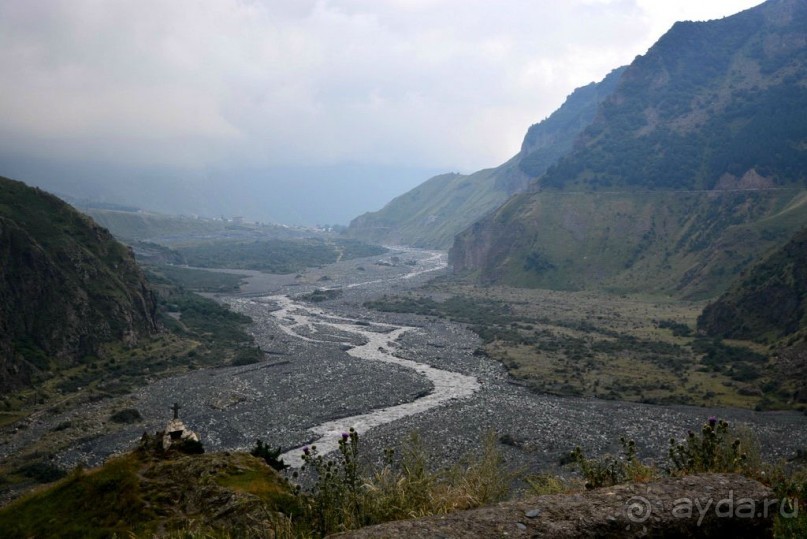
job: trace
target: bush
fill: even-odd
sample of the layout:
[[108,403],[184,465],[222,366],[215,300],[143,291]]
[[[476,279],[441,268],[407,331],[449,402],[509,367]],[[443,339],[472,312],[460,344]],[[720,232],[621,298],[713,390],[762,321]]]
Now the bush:
[[653,469],[641,463],[638,458],[634,441],[620,438],[623,451],[622,456],[606,455],[596,459],[587,459],[579,446],[574,449],[570,456],[570,460],[579,467],[585,481],[585,488],[590,489],[614,485],[630,481],[647,481],[656,475]]
[[743,447],[739,436],[731,440],[728,422],[711,417],[702,427],[700,435],[690,430],[685,441],[679,443],[674,439],[670,440],[669,456],[670,464],[669,473],[676,475],[711,472],[731,473],[748,471],[748,456]]
[[39,461],[27,464],[14,471],[16,473],[40,483],[49,483],[63,478],[67,473],[57,466],[49,462]]
[[325,459],[322,455],[318,454],[316,446],[304,447],[303,452],[304,468],[313,469],[316,475],[316,481],[311,492],[309,510],[310,520],[316,531],[324,535],[334,532],[361,527],[364,523],[357,461],[359,440],[358,433],[351,427],[349,433],[343,433],[339,443],[340,457],[336,460]]
[[416,433],[403,448],[401,460],[396,465],[394,449],[385,450],[385,466],[372,473],[367,473],[359,466],[359,435],[353,428],[339,440],[339,454],[335,460],[326,459],[318,454],[315,446],[304,448],[305,467],[315,472],[316,480],[309,493],[300,495],[307,497],[308,519],[317,534],[326,534],[389,521],[438,514],[477,507],[501,500],[508,494],[512,475],[505,471],[497,448],[495,434],[488,435],[481,456],[469,458],[449,469],[434,471],[429,469],[427,456]]
[[121,410],[115,413],[110,416],[110,421],[121,424],[129,424],[136,423],[143,420],[142,416],[138,410],[133,408]]

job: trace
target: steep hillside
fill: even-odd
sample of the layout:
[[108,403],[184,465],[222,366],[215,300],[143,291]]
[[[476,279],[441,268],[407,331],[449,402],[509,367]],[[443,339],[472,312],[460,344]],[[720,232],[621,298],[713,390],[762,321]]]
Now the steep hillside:
[[392,201],[381,210],[359,216],[351,222],[348,232],[351,236],[378,243],[399,244],[445,249],[451,245],[454,235],[502,203],[512,194],[523,191],[532,179],[544,173],[550,165],[572,148],[573,141],[594,118],[598,105],[613,92],[624,69],[620,68],[613,71],[602,81],[575,90],[558,110],[541,122],[530,127],[524,139],[520,152],[510,160],[498,167],[479,171],[469,175],[447,174],[437,176]]
[[102,343],[115,340],[133,343],[143,336],[157,331],[156,304],[143,275],[129,250],[113,239],[110,233],[54,196],[16,181],[0,177],[0,393],[31,383],[34,374],[67,368],[88,356],[96,355]]
[[784,246],[753,267],[732,285],[726,293],[705,308],[698,320],[698,328],[706,334],[727,338],[772,342],[807,328],[807,229],[803,229]]
[[529,192],[512,197],[506,204],[457,236],[450,256],[456,272],[471,272],[482,281],[566,289],[603,287],[623,291],[656,291],[691,297],[709,297],[718,293],[759,254],[782,244],[807,221],[804,190],[807,185],[807,117],[793,112],[807,109],[807,2],[800,0],[771,0],[761,6],[721,20],[699,23],[679,23],[626,69],[615,92],[603,102],[593,123],[578,137],[574,149],[531,185]]
[[798,233],[783,247],[771,253],[733,283],[729,290],[705,308],[697,322],[699,331],[713,337],[749,340],[768,344],[773,361],[773,371],[780,384],[780,389],[790,393],[794,402],[807,402],[807,227]]

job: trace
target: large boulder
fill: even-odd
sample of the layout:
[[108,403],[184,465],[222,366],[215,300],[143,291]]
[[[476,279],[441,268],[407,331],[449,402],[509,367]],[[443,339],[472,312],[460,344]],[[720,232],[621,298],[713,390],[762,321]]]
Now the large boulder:
[[577,494],[543,496],[439,516],[387,523],[341,534],[337,537],[356,539],[383,538],[387,539],[525,537],[578,538],[633,538],[643,537],[666,538],[713,537],[751,538],[772,537],[773,519],[781,507],[770,489],[755,481],[736,474],[705,474],[675,478],[667,478],[648,483],[633,483],[598,489]]

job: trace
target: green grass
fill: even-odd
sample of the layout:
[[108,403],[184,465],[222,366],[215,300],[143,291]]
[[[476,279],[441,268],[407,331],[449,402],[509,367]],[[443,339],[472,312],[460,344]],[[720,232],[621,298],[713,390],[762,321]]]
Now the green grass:
[[283,511],[290,516],[297,516],[303,511],[299,500],[293,493],[288,484],[284,482],[267,480],[267,473],[265,469],[249,468],[240,467],[215,477],[216,483],[224,487],[253,495],[259,498],[265,503],[268,510],[277,511]]
[[226,293],[237,292],[246,275],[210,271],[165,265],[151,265],[147,267],[149,280],[153,282],[157,279],[163,279],[176,284],[186,289],[193,291]]
[[465,323],[482,338],[485,352],[505,365],[512,376],[523,381],[536,391],[562,395],[575,395],[652,403],[773,408],[799,407],[790,398],[799,382],[778,368],[776,359],[767,357],[768,351],[756,344],[738,341],[726,343],[703,340],[694,334],[696,319],[704,303],[649,296],[628,296],[582,291],[574,292],[496,287],[477,288],[445,280],[419,292],[367,302],[366,306],[380,310],[437,316]]
[[544,191],[517,195],[474,227],[459,235],[458,245],[482,251],[483,259],[477,269],[480,282],[562,290],[595,290],[633,294],[648,290],[680,298],[699,300],[717,296],[750,264],[769,250],[782,245],[807,221],[807,195],[803,189],[777,191],[705,193],[701,192],[624,190],[617,192]]
[[447,249],[451,246],[454,236],[475,221],[478,217],[497,207],[507,199],[507,193],[496,185],[495,177],[516,167],[513,162],[496,169],[482,170],[469,175],[446,174],[433,177],[414,189],[396,198],[380,211],[366,214],[360,218],[361,224],[351,225],[350,233],[369,241],[400,243],[424,247]]
[[151,516],[139,493],[138,464],[132,456],[111,459],[102,469],[85,472],[77,470],[50,488],[27,495],[0,510],[0,536],[9,538],[16,537],[108,537],[115,533],[120,534],[139,528],[140,524],[149,520]]
[[800,507],[799,518],[775,518],[775,538],[800,538],[807,525],[804,502],[807,497],[807,470],[802,463],[772,464],[761,461],[757,439],[752,431],[716,420],[672,440],[669,459],[649,464],[638,459],[643,440],[621,440],[624,454],[588,457],[570,441],[572,475],[539,474],[521,478],[531,487],[529,492],[512,491],[512,481],[517,475],[506,469],[496,437],[490,433],[477,451],[448,468],[434,468],[416,433],[412,434],[398,453],[388,449],[382,466],[369,466],[359,451],[359,435],[353,431],[341,440],[336,457],[323,458],[312,447],[305,462],[312,479],[304,489],[294,488],[258,458],[242,453],[217,453],[185,456],[142,449],[111,459],[100,468],[87,471],[78,469],[54,485],[32,492],[0,510],[0,537],[104,537],[113,535],[139,537],[272,537],[276,539],[314,537],[389,521],[444,514],[536,494],[570,494],[593,488],[629,482],[647,482],[662,477],[714,472],[741,473],[770,487],[778,499],[796,499]]
[[14,423],[23,417],[23,414],[16,412],[0,412],[0,427],[6,426]]
[[[195,533],[234,533],[239,536],[256,523],[251,521],[255,514],[270,515],[277,510],[289,515],[299,514],[299,501],[288,484],[258,459],[240,453],[200,455],[191,457],[173,456],[159,458],[137,451],[110,460],[98,468],[86,471],[77,469],[56,484],[33,492],[0,509],[0,536],[5,538],[28,537],[95,537],[126,536],[149,537],[169,531],[186,529]],[[229,504],[234,514],[245,514],[242,520],[217,517],[221,503]]]
[[350,259],[378,255],[387,252],[384,248],[365,244],[354,240],[326,240],[318,238],[288,240],[276,239],[257,240],[249,242],[237,241],[196,242],[188,245],[177,246],[176,250],[186,259],[189,265],[201,267],[256,270],[268,273],[286,274],[298,272],[308,267],[317,267],[336,262],[341,259]]

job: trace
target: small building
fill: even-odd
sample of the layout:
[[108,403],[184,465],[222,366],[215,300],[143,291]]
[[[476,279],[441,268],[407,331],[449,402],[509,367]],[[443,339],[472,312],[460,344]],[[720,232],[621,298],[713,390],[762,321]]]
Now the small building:
[[198,434],[187,428],[185,424],[178,418],[178,412],[181,407],[176,402],[172,408],[174,413],[173,417],[166,426],[162,434],[162,448],[166,450],[170,449],[172,445],[183,445],[189,442],[194,442],[199,443],[200,439]]

